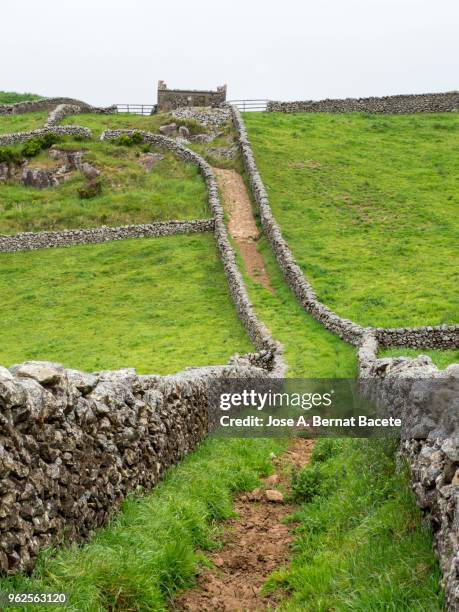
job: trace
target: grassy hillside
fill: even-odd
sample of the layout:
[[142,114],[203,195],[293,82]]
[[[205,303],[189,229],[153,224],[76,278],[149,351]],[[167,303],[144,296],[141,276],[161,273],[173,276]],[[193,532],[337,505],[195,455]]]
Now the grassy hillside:
[[[313,465],[297,475],[294,490],[299,512],[292,518],[296,523],[292,563],[276,572],[266,585],[266,590],[281,590],[285,598],[281,610],[328,611],[332,609],[343,610],[410,612],[415,609],[436,612],[442,610],[442,595],[439,588],[439,569],[432,550],[431,535],[424,525],[410,489],[408,473],[396,469],[394,447],[384,441],[324,441],[317,444]],[[0,589],[19,591],[67,591],[71,597],[67,610],[87,612],[94,610],[169,610],[176,592],[192,585],[199,568],[207,565],[202,554],[219,546],[220,521],[232,516],[231,496],[238,491],[253,490],[258,484],[258,479],[271,471],[271,453],[279,453],[286,447],[283,440],[231,440],[207,439],[196,453],[169,472],[164,483],[148,494],[125,502],[121,515],[86,545],[52,553],[43,553],[33,577],[18,576],[0,580]],[[284,343],[291,376],[312,377],[352,376],[355,371],[355,351],[324,330],[299,307],[283,281],[274,259],[268,257],[268,273],[276,292],[273,296],[259,285],[249,283],[250,294],[258,313]],[[187,274],[186,288],[192,287]]]
[[40,99],[42,97],[35,94],[27,93],[22,93],[24,94],[13,92],[0,91],[0,104],[12,104],[20,102],[25,101]]
[[0,364],[7,366],[29,359],[49,360],[87,371],[135,367],[142,373],[172,373],[190,365],[194,366],[225,363],[233,353],[253,350],[235,312],[212,234],[115,242],[98,245],[0,255],[0,293],[2,297],[0,308]]
[[[288,367],[288,376],[292,378],[351,378],[357,375],[357,357],[355,349],[325,329],[298,304],[295,297],[286,284],[264,236],[258,244],[265,261],[274,293],[271,293],[245,275],[244,279],[249,291],[249,295],[258,316],[270,329],[274,337],[284,345],[284,357]],[[239,259],[241,269],[243,264]]]
[[[150,173],[140,164],[145,147],[133,146],[119,146],[113,143],[94,141],[75,142],[68,140],[55,146],[69,150],[84,151],[84,160],[97,168],[101,173],[102,193],[90,199],[81,199],[77,191],[87,183],[82,173],[74,171],[69,178],[58,186],[39,190],[32,187],[25,187],[14,179],[0,186],[0,233],[9,234],[25,231],[55,230],[106,225],[112,226],[136,223],[149,223],[160,220],[201,218],[210,216],[207,204],[207,196],[204,182],[194,166],[177,160],[171,153],[160,152],[165,158],[156,164]],[[50,168],[59,166],[58,162],[51,159],[46,149],[29,162],[30,167]]]
[[37,129],[42,128],[46,120],[47,116],[47,112],[34,112],[32,113],[28,113],[16,115],[0,115],[0,134],[6,134],[18,132],[25,132]]
[[[102,115],[84,114],[67,117],[63,120],[62,125],[79,125],[91,129],[95,137],[99,137],[105,129],[133,129],[149,131],[155,133],[159,132],[159,127],[165,124],[174,123],[188,127],[191,135],[207,133],[213,131],[191,120],[180,120],[173,118],[167,113],[161,113],[150,116],[140,116],[132,114],[121,113],[114,115]],[[205,158],[213,166],[225,168],[235,168],[242,172],[242,164],[239,156],[234,160],[224,159],[209,153],[209,149],[221,147],[227,148],[234,144],[235,133],[231,123],[217,130],[221,134],[210,143],[206,144],[191,143],[187,145]]]
[[306,114],[293,115],[251,113],[245,118],[259,168],[269,193],[272,208],[299,263],[322,300],[341,315],[365,325],[390,326],[454,323],[459,320],[457,290],[459,277],[457,252],[459,187],[459,159],[456,153],[459,142],[459,116],[455,114],[430,114],[411,116],[386,116]]

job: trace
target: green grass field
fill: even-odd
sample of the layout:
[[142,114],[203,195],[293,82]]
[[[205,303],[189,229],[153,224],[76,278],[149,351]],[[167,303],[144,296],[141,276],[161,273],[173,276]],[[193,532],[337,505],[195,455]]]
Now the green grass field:
[[266,590],[283,589],[287,598],[281,611],[327,612],[331,611],[374,612],[389,611],[400,612],[427,611],[431,612],[443,610],[443,597],[440,587],[440,570],[432,552],[431,534],[426,528],[409,485],[409,475],[406,469],[396,469],[396,444],[386,440],[332,440],[322,439],[316,444],[310,466],[298,473],[293,480],[294,499],[301,506],[291,520],[297,522],[293,561],[288,567],[279,569],[268,581]]
[[457,210],[459,201],[459,159],[456,152],[459,142],[459,118],[457,114],[429,114],[413,116],[387,116],[304,114],[250,113],[245,118],[259,168],[268,191],[273,211],[294,254],[321,300],[341,315],[365,325],[384,326],[411,326],[428,324],[457,323],[459,318],[457,288],[459,279],[457,249],[459,230]]
[[20,102],[25,101],[40,99],[42,97],[35,94],[26,93],[22,94],[13,92],[0,91],[0,104],[12,104]]
[[423,349],[421,350],[394,348],[396,349],[385,349],[380,351],[378,355],[380,358],[389,357],[405,357],[412,358],[421,355],[428,355],[439,369],[444,369],[450,365],[459,363],[459,350],[431,350]]
[[217,254],[212,234],[115,242],[106,244],[0,255],[0,291],[2,298],[0,309],[0,363],[5,366],[31,359],[56,361],[66,366],[88,371],[134,367],[142,373],[172,373],[186,367],[225,363],[234,352],[248,352],[252,348],[232,303],[221,263]]
[[14,115],[0,115],[0,134],[7,134],[19,132],[25,132],[43,128],[45,122],[47,117],[47,112],[35,112],[31,113]]
[[[178,160],[170,153],[160,151],[165,159],[157,163],[150,173],[140,163],[142,151],[139,146],[119,146],[113,143],[92,141],[74,142],[68,140],[55,146],[61,148],[85,152],[84,159],[101,171],[102,194],[90,199],[81,199],[77,191],[87,182],[81,172],[75,171],[69,179],[57,186],[39,190],[32,187],[26,187],[14,180],[0,186],[0,233],[11,234],[23,231],[38,231],[145,223],[173,219],[188,219],[209,217],[205,184],[196,167]],[[60,163],[50,159],[46,149],[30,161],[30,167],[56,167]]]
[[[351,378],[357,376],[357,357],[355,348],[347,344],[326,330],[298,304],[294,295],[287,286],[280,270],[265,238],[259,240],[259,250],[263,255],[274,293],[271,293],[245,275],[244,279],[248,288],[250,298],[258,316],[270,329],[274,337],[284,345],[284,357],[288,367],[288,376],[292,378]],[[243,269],[243,260],[239,259],[240,268]]]

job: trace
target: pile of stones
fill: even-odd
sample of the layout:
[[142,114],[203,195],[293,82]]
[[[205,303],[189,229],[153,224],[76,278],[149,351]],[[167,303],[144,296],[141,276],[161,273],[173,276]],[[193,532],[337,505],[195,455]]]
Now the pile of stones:
[[219,129],[227,125],[231,118],[231,113],[230,109],[226,107],[214,108],[188,107],[184,107],[173,110],[170,114],[175,118],[179,120],[192,120],[208,128]]

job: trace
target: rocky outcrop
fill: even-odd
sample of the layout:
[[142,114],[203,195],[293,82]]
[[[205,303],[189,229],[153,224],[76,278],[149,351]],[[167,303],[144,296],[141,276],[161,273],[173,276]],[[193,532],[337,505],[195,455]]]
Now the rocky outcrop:
[[329,99],[317,101],[312,100],[288,102],[268,101],[267,112],[283,112],[287,113],[310,112],[345,113],[355,112],[368,113],[405,114],[412,113],[455,112],[459,111],[459,92],[455,92],[390,96],[361,98]]
[[22,184],[28,187],[32,187],[38,189],[42,189],[54,186],[58,184],[58,181],[53,172],[42,168],[30,168],[27,164],[22,171],[21,180]]
[[159,131],[161,134],[170,137],[174,136],[177,132],[177,124],[173,123],[171,123],[160,126]]
[[156,153],[148,152],[143,154],[139,158],[139,163],[144,167],[147,172],[151,172],[156,165],[158,163],[164,159],[163,155]]

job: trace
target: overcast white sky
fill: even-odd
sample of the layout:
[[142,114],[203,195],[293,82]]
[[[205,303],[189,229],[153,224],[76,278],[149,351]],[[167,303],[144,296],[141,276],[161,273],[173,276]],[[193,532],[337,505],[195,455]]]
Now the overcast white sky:
[[157,81],[162,78],[170,87],[205,89],[228,83],[228,98],[265,98],[286,100],[459,90],[459,0],[218,0],[80,0],[76,3],[63,0],[22,0],[18,2],[3,2],[1,12],[0,63],[0,90],[29,91],[47,96],[72,96],[94,104],[156,102]]

